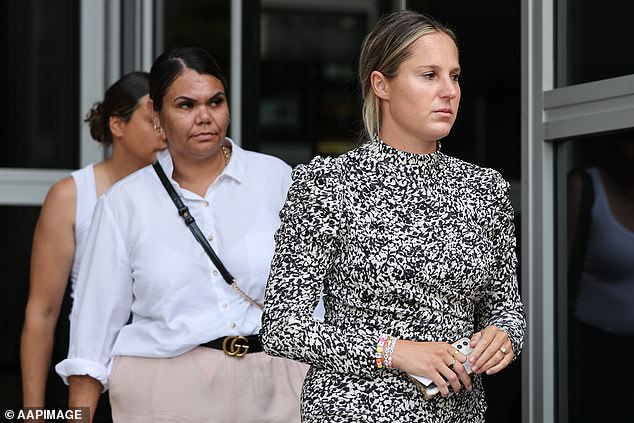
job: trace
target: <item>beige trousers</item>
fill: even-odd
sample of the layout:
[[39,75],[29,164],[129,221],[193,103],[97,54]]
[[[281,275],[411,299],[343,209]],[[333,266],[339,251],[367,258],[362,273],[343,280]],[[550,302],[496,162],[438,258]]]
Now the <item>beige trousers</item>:
[[174,358],[115,357],[110,380],[110,399],[115,423],[207,422],[212,423],[293,423],[300,422],[300,391],[308,366],[298,362],[269,356],[264,353],[248,354],[240,358],[229,357],[221,351],[204,347],[198,347],[193,350]]

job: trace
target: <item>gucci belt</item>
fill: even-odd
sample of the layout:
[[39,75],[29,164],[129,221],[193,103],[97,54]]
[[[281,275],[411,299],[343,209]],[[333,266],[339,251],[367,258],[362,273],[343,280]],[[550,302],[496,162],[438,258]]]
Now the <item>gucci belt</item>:
[[233,357],[242,357],[248,353],[254,353],[263,351],[258,335],[251,335],[247,336],[228,336],[207,342],[200,346],[221,350],[227,355]]

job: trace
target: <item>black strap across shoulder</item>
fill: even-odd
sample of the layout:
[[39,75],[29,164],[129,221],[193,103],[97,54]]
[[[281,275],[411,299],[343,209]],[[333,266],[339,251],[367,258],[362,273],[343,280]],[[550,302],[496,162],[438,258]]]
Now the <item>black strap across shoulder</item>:
[[230,274],[205,237],[196,223],[187,206],[185,206],[180,197],[168,179],[162,167],[157,160],[152,165],[164,187],[178,210],[178,214],[182,217],[185,223],[211,260],[214,265],[218,270],[227,284],[231,285],[235,282],[234,277]]

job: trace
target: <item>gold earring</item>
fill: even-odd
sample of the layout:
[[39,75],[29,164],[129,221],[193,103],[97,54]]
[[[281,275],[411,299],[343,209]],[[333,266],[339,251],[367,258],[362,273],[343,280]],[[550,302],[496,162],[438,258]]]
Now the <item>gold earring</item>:
[[163,133],[162,132],[162,129],[157,123],[153,121],[153,129],[159,134]]

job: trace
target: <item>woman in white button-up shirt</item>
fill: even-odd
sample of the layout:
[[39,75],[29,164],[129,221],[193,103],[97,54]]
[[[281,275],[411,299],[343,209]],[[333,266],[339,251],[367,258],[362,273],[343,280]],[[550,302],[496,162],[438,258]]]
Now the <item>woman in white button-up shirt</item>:
[[[286,422],[299,421],[299,394],[306,367],[296,362],[265,355],[256,336],[260,328],[261,310],[229,286],[185,224],[153,168],[149,165],[120,182],[105,195],[95,210],[84,260],[77,283],[76,305],[71,315],[71,338],[68,358],[56,366],[59,374],[70,383],[70,406],[93,406],[100,391],[109,388],[115,421]],[[203,234],[246,295],[261,304],[274,246],[273,235],[279,224],[278,212],[283,205],[290,182],[290,167],[277,158],[243,150],[225,135],[230,121],[225,79],[215,60],[200,48],[181,48],[159,56],[150,72],[150,96],[156,130],[165,134],[169,148],[157,158],[174,189],[193,215]],[[249,350],[243,347],[245,340],[236,336],[248,338]]]

